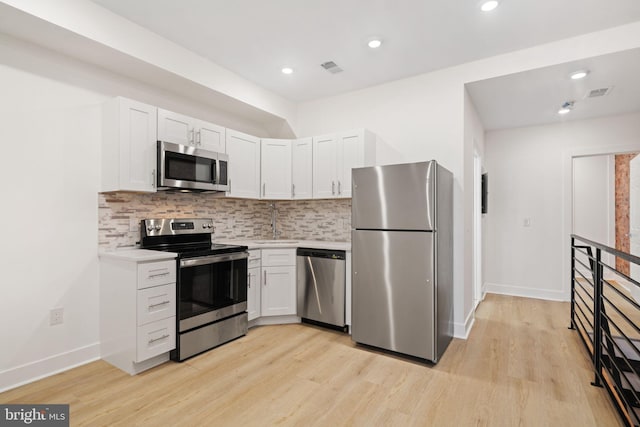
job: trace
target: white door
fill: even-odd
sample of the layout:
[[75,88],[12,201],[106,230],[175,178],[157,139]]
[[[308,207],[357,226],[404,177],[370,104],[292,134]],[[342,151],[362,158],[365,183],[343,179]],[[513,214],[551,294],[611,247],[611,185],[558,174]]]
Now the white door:
[[261,316],[261,283],[260,268],[258,267],[248,269],[248,281],[247,306],[248,320],[252,320]]
[[227,129],[226,134],[226,143],[227,153],[229,157],[229,169],[228,173],[230,190],[227,195],[232,197],[260,199],[260,139],[256,137],[239,132]]
[[186,145],[195,145],[194,124],[194,119],[183,115],[166,110],[158,109],[158,140],[163,141]]
[[200,148],[220,153],[226,153],[225,128],[205,121],[197,121],[196,138],[196,145]]
[[337,168],[336,162],[337,154],[336,139],[335,135],[326,135],[313,138],[313,198],[331,198],[336,197],[336,172]]
[[262,139],[261,144],[261,159],[262,199],[291,199],[292,192],[291,161],[292,151],[291,140],[273,139]]
[[262,305],[261,310],[263,316],[292,315],[296,315],[296,283],[295,266],[286,266],[284,267],[263,267],[263,272],[261,294]]
[[312,138],[304,138],[293,141],[292,152],[292,199],[311,199],[313,192],[312,181],[313,173]]
[[156,107],[119,97],[120,131],[119,137],[121,146],[120,155],[120,180],[120,190],[155,192],[156,165]]
[[[629,233],[630,253],[636,256],[640,256],[640,155],[638,155],[630,161],[629,208]],[[630,276],[635,280],[640,282],[640,266],[630,263]]]
[[338,137],[337,146],[337,174],[336,195],[339,197],[351,197],[351,172],[353,168],[364,166],[364,136],[362,132],[355,132],[353,133],[342,134]]

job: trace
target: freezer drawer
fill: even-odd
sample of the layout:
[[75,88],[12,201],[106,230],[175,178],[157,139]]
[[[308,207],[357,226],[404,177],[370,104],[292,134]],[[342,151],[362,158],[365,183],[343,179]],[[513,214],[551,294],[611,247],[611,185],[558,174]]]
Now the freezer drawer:
[[304,319],[308,319],[340,327],[345,327],[345,280],[346,264],[344,251],[335,251],[299,248],[297,252],[297,315]]
[[435,346],[434,263],[434,232],[375,231],[353,230],[352,236],[352,339],[356,342],[430,360],[436,360]]
[[436,230],[436,170],[438,166],[435,161],[408,164],[390,165],[354,169],[352,175],[353,192],[352,205],[352,225],[356,229],[409,230]]

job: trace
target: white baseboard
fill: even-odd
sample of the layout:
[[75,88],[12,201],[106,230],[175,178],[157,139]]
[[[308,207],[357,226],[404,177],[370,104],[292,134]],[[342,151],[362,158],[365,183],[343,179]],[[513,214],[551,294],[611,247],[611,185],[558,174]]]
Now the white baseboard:
[[486,292],[489,293],[538,299],[557,301],[569,301],[570,297],[567,293],[559,290],[550,290],[538,289],[501,284],[490,283],[486,283]]
[[475,310],[471,310],[467,316],[465,320],[464,324],[460,323],[454,323],[454,338],[467,339],[475,322],[475,318],[474,314]]
[[79,348],[15,367],[6,370],[0,371],[0,393],[17,387],[94,361],[100,359],[100,344],[97,343]]

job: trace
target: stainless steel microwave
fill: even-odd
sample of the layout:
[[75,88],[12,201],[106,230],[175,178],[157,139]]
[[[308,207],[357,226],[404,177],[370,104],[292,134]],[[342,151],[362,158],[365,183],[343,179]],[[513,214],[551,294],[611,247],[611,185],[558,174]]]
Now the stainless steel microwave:
[[159,190],[178,189],[188,191],[228,191],[228,155],[190,146],[161,141],[157,141],[157,168],[158,172],[157,185]]

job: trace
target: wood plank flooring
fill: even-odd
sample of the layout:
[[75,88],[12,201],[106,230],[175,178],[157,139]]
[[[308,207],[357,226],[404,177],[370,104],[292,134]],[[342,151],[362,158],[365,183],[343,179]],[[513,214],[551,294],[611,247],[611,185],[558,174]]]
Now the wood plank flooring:
[[587,354],[575,331],[567,330],[570,304],[489,294],[476,313],[476,323],[468,340],[454,340],[437,366],[428,365],[355,346],[346,335],[306,325],[265,326],[251,329],[247,336],[183,363],[168,363],[132,378],[101,360],[1,394],[1,403],[69,403],[72,426],[352,426],[617,426],[622,425],[604,390],[589,385],[593,377]]

